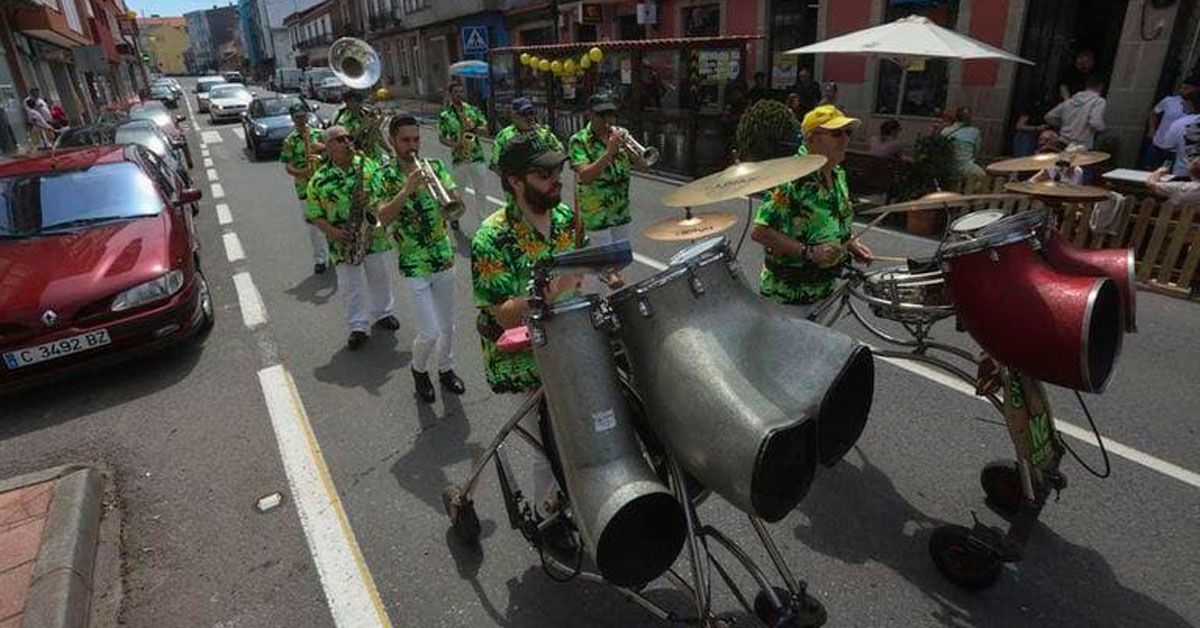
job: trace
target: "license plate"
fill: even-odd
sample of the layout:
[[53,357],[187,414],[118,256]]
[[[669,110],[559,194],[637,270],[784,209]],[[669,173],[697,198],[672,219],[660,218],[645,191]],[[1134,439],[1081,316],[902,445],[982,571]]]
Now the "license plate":
[[3,357],[6,365],[10,370],[63,357],[69,355],[86,351],[110,344],[111,341],[107,329],[102,329],[48,343],[5,353]]

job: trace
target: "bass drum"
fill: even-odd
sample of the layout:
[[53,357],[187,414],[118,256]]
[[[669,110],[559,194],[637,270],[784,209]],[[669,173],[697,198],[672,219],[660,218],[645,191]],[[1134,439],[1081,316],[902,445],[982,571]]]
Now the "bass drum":
[[676,254],[666,271],[614,293],[609,299],[633,374],[635,387],[643,397],[651,429],[687,473],[741,510],[775,522],[790,512],[807,493],[818,463],[835,464],[854,444],[864,428],[870,408],[874,381],[873,359],[869,349],[846,336],[792,315],[788,308],[768,302],[752,292],[736,274],[726,240],[718,236]]

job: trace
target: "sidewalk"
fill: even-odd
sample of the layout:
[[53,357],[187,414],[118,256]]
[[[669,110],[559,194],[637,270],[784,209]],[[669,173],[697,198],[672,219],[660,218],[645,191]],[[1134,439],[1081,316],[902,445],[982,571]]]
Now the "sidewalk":
[[20,624],[26,600],[32,581],[34,564],[40,547],[54,487],[54,481],[44,481],[0,494],[0,628],[17,628]]

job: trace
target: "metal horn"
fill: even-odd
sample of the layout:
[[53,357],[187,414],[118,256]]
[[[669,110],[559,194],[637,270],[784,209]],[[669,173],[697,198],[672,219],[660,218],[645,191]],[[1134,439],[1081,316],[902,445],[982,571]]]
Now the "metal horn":
[[352,37],[341,37],[330,46],[328,57],[328,65],[338,79],[352,89],[368,89],[380,79],[382,69],[379,55],[366,41]]
[[629,152],[640,157],[648,166],[653,165],[659,161],[660,157],[660,153],[658,149],[654,147],[647,147],[638,142],[627,129],[620,127],[616,127],[615,131],[622,135],[623,141],[623,147]]

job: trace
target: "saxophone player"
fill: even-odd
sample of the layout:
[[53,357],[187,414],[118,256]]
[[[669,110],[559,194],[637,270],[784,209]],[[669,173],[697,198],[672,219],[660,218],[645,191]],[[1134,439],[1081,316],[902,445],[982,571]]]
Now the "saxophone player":
[[533,133],[542,145],[558,152],[565,153],[563,144],[549,127],[537,123],[535,116],[535,105],[533,99],[526,97],[516,97],[511,104],[511,117],[512,123],[499,131],[494,139],[490,167],[495,172],[499,172],[499,161],[502,150],[520,134]]
[[372,181],[372,196],[378,200],[377,211],[381,223],[387,227],[398,253],[399,269],[411,291],[413,310],[417,323],[413,341],[411,364],[415,395],[423,403],[435,402],[435,390],[429,373],[430,359],[437,348],[438,381],[444,391],[458,395],[465,393],[464,381],[454,372],[453,351],[455,311],[454,251],[446,224],[445,207],[431,191],[431,186],[441,185],[447,194],[441,195],[443,201],[460,202],[459,194],[448,170],[440,160],[430,159],[426,169],[420,161],[420,130],[416,118],[399,114],[390,119],[386,131],[396,159],[379,169]]
[[[385,330],[396,331],[401,326],[394,314],[394,299],[392,289],[396,259],[384,227],[370,224],[375,206],[371,198],[369,184],[379,167],[375,161],[353,149],[351,135],[345,127],[333,126],[325,131],[325,143],[328,159],[309,179],[307,190],[308,216],[312,223],[323,232],[329,242],[329,259],[335,266],[338,287],[346,312],[346,318],[350,333],[347,344],[350,350],[358,349],[367,341],[370,322]],[[351,248],[355,243],[364,248],[361,263],[353,264],[356,251]],[[356,215],[359,222],[368,221],[368,226],[354,224]]]
[[[453,176],[461,184],[472,188],[476,191],[470,203],[481,223],[484,217],[485,194],[482,187],[487,173],[480,137],[487,132],[487,120],[481,111],[464,100],[464,89],[461,83],[453,82],[447,87],[448,104],[439,112],[438,127],[440,142],[451,149]],[[458,229],[457,221],[452,221],[451,228]]]
[[[293,179],[302,214],[307,222],[307,182],[313,173],[324,150],[322,130],[309,125],[310,113],[302,102],[297,102],[290,107],[289,112],[295,126],[282,143],[280,158],[287,172]],[[328,245],[324,234],[309,222],[307,227],[313,251],[314,274],[322,274],[327,270],[328,258]]]

